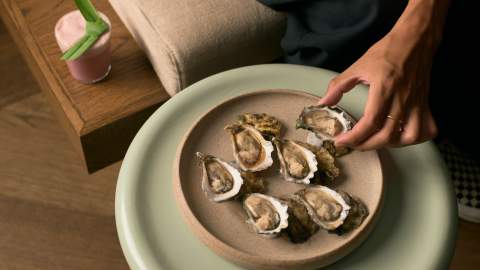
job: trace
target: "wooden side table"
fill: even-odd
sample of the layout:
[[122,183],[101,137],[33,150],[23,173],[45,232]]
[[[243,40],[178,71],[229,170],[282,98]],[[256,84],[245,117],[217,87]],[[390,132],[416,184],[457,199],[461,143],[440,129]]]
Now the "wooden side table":
[[65,63],[60,59],[61,53],[54,38],[54,26],[57,20],[67,12],[75,9],[74,1],[51,0],[47,1],[21,0],[0,0],[0,15],[36,79],[82,158],[88,171],[93,172],[123,158],[129,144],[140,127],[151,113],[169,97],[154,72],[148,60],[106,0],[94,1],[95,6],[109,17],[112,23],[112,69],[108,78],[100,83],[89,85],[82,84],[74,80],[69,73]]

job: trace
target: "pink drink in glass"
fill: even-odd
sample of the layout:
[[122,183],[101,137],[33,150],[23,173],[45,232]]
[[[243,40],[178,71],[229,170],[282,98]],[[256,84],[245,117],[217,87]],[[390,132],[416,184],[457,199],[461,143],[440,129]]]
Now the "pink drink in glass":
[[[71,74],[77,81],[88,84],[97,82],[105,78],[109,74],[111,67],[111,54],[110,50],[111,30],[111,24],[109,20],[104,14],[99,12],[99,14],[102,18],[109,26],[109,30],[102,35],[85,53],[75,60],[65,61]],[[78,41],[85,33],[85,28],[86,22],[79,10],[66,13],[62,18],[60,18],[55,27],[55,36],[62,53],[66,51]]]

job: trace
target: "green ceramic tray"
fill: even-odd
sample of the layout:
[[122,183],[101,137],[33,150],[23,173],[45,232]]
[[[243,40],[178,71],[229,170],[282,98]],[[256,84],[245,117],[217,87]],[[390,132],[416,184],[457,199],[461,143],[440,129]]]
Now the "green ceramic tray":
[[[185,224],[173,197],[172,184],[172,167],[177,146],[185,133],[198,117],[217,104],[232,97],[260,89],[301,89],[320,96],[335,73],[317,68],[290,65],[272,64],[241,68],[214,75],[187,88],[159,108],[141,128],[126,154],[118,179],[116,198],[116,222],[122,248],[129,264],[132,269],[242,269],[214,254],[197,239]],[[456,207],[453,189],[442,161],[433,145],[429,142],[418,146],[380,151],[386,184],[386,197],[383,211],[376,227],[368,238],[357,250],[327,269],[440,269],[447,268],[452,256],[456,234]],[[365,87],[357,87],[344,97],[340,105],[357,117],[361,116],[367,93]]]

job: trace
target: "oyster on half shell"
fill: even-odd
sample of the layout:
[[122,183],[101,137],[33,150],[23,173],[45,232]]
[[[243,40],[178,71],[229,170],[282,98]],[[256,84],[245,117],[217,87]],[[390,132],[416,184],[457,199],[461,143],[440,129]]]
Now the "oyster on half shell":
[[233,153],[238,166],[245,171],[258,171],[265,170],[273,164],[273,160],[271,156],[273,151],[273,146],[271,142],[265,139],[259,131],[253,127],[249,125],[232,124],[225,127],[225,129],[230,133],[233,149]]
[[269,237],[273,237],[279,234],[284,229],[288,227],[288,206],[281,201],[273,197],[259,193],[252,193],[246,197],[243,203],[243,206],[248,216],[247,223],[250,224],[256,233]]
[[219,202],[240,197],[243,195],[256,192],[265,192],[265,187],[263,179],[258,177],[253,173],[240,171],[234,163],[230,163],[214,156],[197,152],[196,155],[199,161],[199,164],[202,170],[202,182],[201,186],[208,199],[215,202]]
[[335,158],[328,150],[323,147],[316,147],[307,143],[291,140],[282,140],[274,138],[273,141],[276,147],[278,156],[280,163],[280,172],[285,180],[301,184],[322,183],[330,182],[340,175],[340,171],[335,162]]
[[302,184],[309,184],[314,177],[318,169],[318,165],[315,154],[309,149],[299,142],[291,140],[282,140],[275,138],[273,140],[277,150],[277,155],[280,162],[280,173],[286,181]]
[[[324,146],[324,142],[334,141],[335,137],[352,129],[355,123],[354,118],[338,107],[334,106],[330,107],[328,106],[319,105],[315,106],[310,106],[304,108],[296,122],[296,128],[305,129],[311,131],[307,136],[307,143],[317,146]],[[348,152],[344,149],[339,149],[335,151],[337,156],[339,156]]]
[[340,194],[334,190],[324,186],[316,186],[303,189],[295,193],[300,199],[307,209],[309,214],[314,222],[324,229],[329,231],[333,231],[343,225],[351,208]]

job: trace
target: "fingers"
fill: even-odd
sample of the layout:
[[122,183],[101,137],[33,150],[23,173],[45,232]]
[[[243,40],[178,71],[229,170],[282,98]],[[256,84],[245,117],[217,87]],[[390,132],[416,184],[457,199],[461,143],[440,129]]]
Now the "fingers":
[[352,89],[353,87],[359,83],[359,80],[349,72],[345,70],[345,72],[339,75],[330,81],[325,95],[321,100],[320,98],[319,104],[324,105],[331,106],[337,104],[345,93]]
[[410,115],[405,125],[405,129],[400,138],[399,146],[404,146],[416,144],[424,142],[433,138],[437,135],[437,127],[429,109],[424,110],[420,113],[420,109],[415,108]]
[[335,141],[337,146],[346,145],[354,148],[367,139],[368,137],[377,132],[379,127],[382,127],[385,122],[386,116],[388,111],[391,106],[391,97],[384,92],[379,86],[371,84],[370,88],[364,114],[360,120],[351,131],[345,133],[338,136]]
[[414,107],[409,113],[408,117],[405,121],[404,127],[404,131],[402,133],[398,146],[405,146],[414,144],[417,142],[421,135],[422,121],[422,113],[418,107]]
[[397,141],[399,136],[399,126],[398,122],[392,120],[387,118],[384,123],[384,127],[380,130],[371,136],[366,140],[355,147],[356,150],[364,151],[381,148],[385,146],[390,145],[393,141]]
[[381,148],[381,147],[390,146],[396,147],[405,146],[422,143],[435,137],[438,131],[434,120],[429,109],[425,109],[420,107],[413,107],[407,116],[404,121],[403,132],[399,132],[399,123],[390,119],[386,120],[384,127],[379,131],[363,142],[355,147],[355,149],[363,151]]
[[431,111],[428,109],[424,114],[424,122],[425,124],[423,125],[424,129],[422,131],[424,137],[422,137],[423,140],[427,140],[434,139],[438,134],[438,128],[432,114],[431,115]]
[[[400,138],[401,133],[400,129],[403,121],[403,105],[398,101],[393,101],[391,110],[385,117],[384,124],[382,128],[364,141],[356,146],[355,145],[355,149],[363,151],[381,148],[386,146],[393,145],[397,144]],[[391,116],[391,118],[388,118],[387,115]]]

